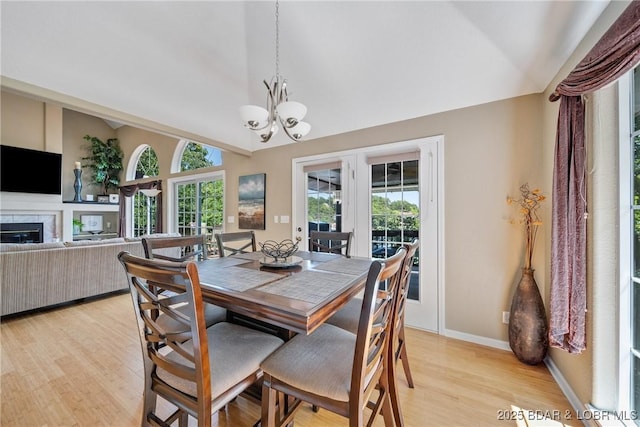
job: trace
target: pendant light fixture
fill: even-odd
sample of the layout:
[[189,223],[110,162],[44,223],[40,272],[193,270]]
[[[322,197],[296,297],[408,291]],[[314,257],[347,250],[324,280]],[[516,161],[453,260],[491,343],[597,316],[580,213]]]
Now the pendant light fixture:
[[276,67],[276,74],[270,83],[263,81],[267,89],[267,109],[254,105],[245,105],[240,107],[239,111],[245,127],[255,132],[260,138],[261,142],[266,143],[276,134],[281,125],[288,137],[297,142],[309,133],[311,126],[307,123],[302,121],[307,111],[306,106],[301,103],[288,100],[287,81],[279,74],[279,1],[276,0],[275,16],[276,30],[276,37],[275,41],[276,53],[275,63]]

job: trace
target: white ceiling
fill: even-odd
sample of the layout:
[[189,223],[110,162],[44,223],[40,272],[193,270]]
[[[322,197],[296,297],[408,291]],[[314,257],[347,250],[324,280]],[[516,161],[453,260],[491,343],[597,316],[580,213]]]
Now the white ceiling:
[[[303,102],[309,109],[306,120],[313,126],[307,140],[517,96],[543,91],[609,2],[599,1],[285,1],[280,3],[280,72],[288,81],[290,99]],[[266,92],[262,81],[275,75],[275,1],[134,2],[52,2],[1,1],[1,72],[2,76],[196,135],[251,151],[290,142],[283,133],[267,144],[261,144],[257,136],[242,127],[237,110],[241,104],[266,104]]]

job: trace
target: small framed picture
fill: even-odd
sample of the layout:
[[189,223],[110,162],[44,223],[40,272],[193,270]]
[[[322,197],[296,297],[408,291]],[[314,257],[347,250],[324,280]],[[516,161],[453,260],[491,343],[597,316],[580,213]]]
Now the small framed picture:
[[97,202],[100,203],[109,203],[109,196],[107,195],[98,195],[97,198]]
[[119,203],[119,194],[109,194],[109,203],[113,203],[115,204]]

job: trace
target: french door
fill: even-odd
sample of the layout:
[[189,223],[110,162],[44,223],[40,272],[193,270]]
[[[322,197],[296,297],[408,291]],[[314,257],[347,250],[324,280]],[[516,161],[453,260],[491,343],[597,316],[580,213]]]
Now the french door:
[[168,211],[168,217],[169,231],[187,235],[205,234],[211,243],[215,233],[223,232],[224,204],[224,176],[222,172],[212,173],[200,174],[170,179],[167,186],[168,200],[172,200],[173,204]]
[[407,325],[438,332],[441,316],[439,268],[440,250],[438,203],[441,185],[438,169],[441,137],[434,137],[382,146],[293,160],[293,216],[294,236],[302,241],[301,247],[308,248],[308,233],[313,230],[338,231],[353,231],[351,255],[373,258],[385,258],[394,254],[401,245],[418,238],[421,244],[414,258],[406,314]]

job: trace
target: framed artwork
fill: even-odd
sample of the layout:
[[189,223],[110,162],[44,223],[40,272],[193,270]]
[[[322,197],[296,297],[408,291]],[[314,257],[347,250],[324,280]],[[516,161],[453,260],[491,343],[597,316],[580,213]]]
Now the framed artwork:
[[100,203],[109,203],[109,196],[107,195],[98,195],[97,198],[97,202]]
[[238,208],[238,223],[240,229],[252,229],[265,230],[265,195],[266,173],[242,176],[239,177],[239,185],[238,193],[239,197]]
[[109,194],[109,203],[119,203],[119,194]]
[[103,231],[103,215],[80,215],[80,220],[82,224],[82,231],[85,232],[95,233],[99,233]]

